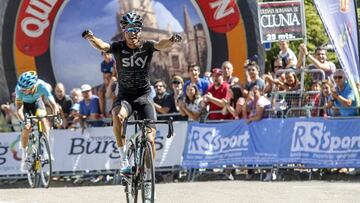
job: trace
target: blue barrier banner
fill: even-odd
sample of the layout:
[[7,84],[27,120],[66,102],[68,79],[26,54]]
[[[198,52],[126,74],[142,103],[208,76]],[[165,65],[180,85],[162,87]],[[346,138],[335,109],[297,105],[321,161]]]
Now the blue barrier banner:
[[224,165],[249,165],[258,164],[262,165],[285,164],[303,164],[309,167],[334,168],[341,167],[360,167],[360,119],[334,120],[328,120],[320,118],[309,119],[293,118],[287,119],[265,119],[261,121],[248,124],[241,120],[224,123],[201,124],[196,122],[190,123],[188,127],[188,134],[185,146],[182,165],[186,168],[212,168],[221,167]]

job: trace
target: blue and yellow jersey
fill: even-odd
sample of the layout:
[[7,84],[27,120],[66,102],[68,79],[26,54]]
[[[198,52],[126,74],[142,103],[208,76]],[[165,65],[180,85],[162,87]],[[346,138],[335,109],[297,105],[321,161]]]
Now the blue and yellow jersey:
[[32,103],[36,102],[36,100],[43,96],[44,96],[49,100],[54,102],[55,104],[55,100],[47,83],[40,79],[38,79],[37,83],[36,83],[34,88],[35,88],[34,92],[31,94],[26,94],[22,92],[20,87],[17,85],[15,89],[16,97],[16,102]]

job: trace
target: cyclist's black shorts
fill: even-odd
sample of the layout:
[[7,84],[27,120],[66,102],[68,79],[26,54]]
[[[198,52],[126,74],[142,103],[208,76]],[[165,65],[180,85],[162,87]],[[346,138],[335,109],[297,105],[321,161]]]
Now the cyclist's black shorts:
[[40,98],[38,98],[35,102],[31,103],[25,103],[24,101],[23,106],[23,113],[26,114],[31,115],[35,115],[37,109],[47,110],[46,109],[46,108],[44,103],[42,99]]
[[[154,107],[153,102],[149,97],[149,93],[147,93],[140,95],[123,94],[119,93],[113,104],[112,108],[114,108],[118,106],[121,106],[125,108],[129,116],[135,111],[137,111],[137,118],[135,118],[141,120],[143,119],[147,119],[156,120],[156,112]],[[151,127],[156,127],[152,125]]]

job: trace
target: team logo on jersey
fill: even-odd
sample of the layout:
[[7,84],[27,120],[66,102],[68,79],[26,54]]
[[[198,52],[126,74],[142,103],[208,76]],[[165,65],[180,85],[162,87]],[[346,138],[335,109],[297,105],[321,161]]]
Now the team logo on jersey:
[[129,58],[122,58],[122,61],[123,67],[133,67],[135,64],[138,68],[139,66],[142,70],[144,68],[147,61],[148,56],[143,57],[145,58],[139,57],[136,58],[132,56]]

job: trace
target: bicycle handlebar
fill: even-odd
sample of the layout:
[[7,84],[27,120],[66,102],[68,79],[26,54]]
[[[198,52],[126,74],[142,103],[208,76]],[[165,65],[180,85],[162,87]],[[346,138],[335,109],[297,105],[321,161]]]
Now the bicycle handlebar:
[[26,124],[29,119],[30,124],[31,124],[33,120],[47,118],[54,118],[61,119],[61,118],[60,114],[53,115],[37,116],[30,116],[27,114],[25,114],[25,122]]
[[168,126],[168,133],[167,138],[171,138],[169,137],[173,136],[173,118],[171,117],[167,120],[157,120],[155,121],[150,119],[138,120],[127,121],[126,124],[138,125],[142,125],[157,124],[167,124]]

